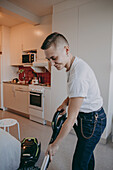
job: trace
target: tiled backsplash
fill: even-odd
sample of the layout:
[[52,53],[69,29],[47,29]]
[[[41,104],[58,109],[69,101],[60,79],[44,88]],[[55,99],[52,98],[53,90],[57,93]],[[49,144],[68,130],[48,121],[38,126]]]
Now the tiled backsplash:
[[39,76],[41,81],[40,83],[49,84],[51,84],[51,76],[50,72],[46,71],[48,72],[42,73],[35,73],[31,67],[26,67],[20,66],[19,69],[20,73],[19,74],[19,79],[20,81],[24,81],[24,80],[28,82],[34,78],[32,77],[37,77],[38,80]]

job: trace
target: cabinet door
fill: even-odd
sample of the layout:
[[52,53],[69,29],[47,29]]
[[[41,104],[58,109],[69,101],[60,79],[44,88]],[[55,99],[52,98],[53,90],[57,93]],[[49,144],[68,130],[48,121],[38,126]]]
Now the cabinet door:
[[17,111],[28,114],[28,92],[17,90],[15,90],[15,106]]
[[30,24],[26,24],[24,27],[23,42],[23,51],[29,50],[32,49],[37,49],[36,37],[38,39],[35,34],[35,27],[34,26]]
[[11,108],[9,109],[14,109],[15,107],[15,88],[14,90],[15,86],[11,84],[8,84],[4,83],[3,86],[3,103],[4,107]]
[[10,57],[11,61],[10,59],[11,65],[17,64],[21,64],[22,60],[21,61],[22,51],[23,46],[22,39],[23,30],[18,27],[15,27],[11,29],[11,42],[10,40],[11,44],[10,42],[11,46],[10,44],[11,53]]
[[45,59],[44,51],[40,48],[46,36],[50,34],[52,32],[52,28],[51,23],[52,23],[51,18],[51,16],[44,16],[46,17],[42,17],[41,22],[41,24],[37,26],[31,25],[32,24],[27,24],[27,23],[23,25],[23,51],[35,49],[37,49],[37,58],[40,59]]
[[5,83],[3,85],[3,92],[4,104],[3,102],[4,107],[15,110],[16,111],[17,111],[28,114],[28,94],[27,87],[23,88],[17,85]]
[[51,114],[51,89],[47,88],[45,88],[45,93],[44,97],[45,95],[44,100],[44,119],[48,121],[52,121],[52,118],[53,114]]
[[28,114],[28,88],[29,87],[25,86],[20,85],[22,86],[17,85],[15,88],[15,106],[17,111]]

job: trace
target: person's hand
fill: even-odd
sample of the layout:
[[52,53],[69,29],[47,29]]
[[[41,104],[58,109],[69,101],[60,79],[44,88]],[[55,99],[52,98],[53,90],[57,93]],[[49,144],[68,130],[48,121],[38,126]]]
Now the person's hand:
[[60,147],[56,144],[50,144],[48,147],[47,151],[46,152],[46,156],[48,153],[50,157],[50,161],[52,161],[52,158],[55,154],[59,148]]
[[57,111],[63,111],[59,114],[64,115],[66,112],[66,106],[62,104],[63,105],[60,105],[57,109]]

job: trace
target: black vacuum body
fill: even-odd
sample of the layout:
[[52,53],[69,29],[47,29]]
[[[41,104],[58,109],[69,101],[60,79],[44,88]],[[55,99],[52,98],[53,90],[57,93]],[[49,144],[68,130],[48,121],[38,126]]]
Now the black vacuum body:
[[21,162],[20,167],[29,167],[34,166],[38,159],[40,155],[41,149],[41,144],[42,143],[38,142],[37,138],[29,137],[28,138],[24,138],[21,143]]

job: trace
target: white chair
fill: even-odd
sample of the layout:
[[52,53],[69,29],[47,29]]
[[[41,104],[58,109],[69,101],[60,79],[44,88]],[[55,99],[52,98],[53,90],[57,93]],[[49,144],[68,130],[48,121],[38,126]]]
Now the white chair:
[[0,127],[3,127],[6,132],[6,127],[8,130],[9,133],[9,127],[13,126],[17,124],[18,128],[18,138],[20,141],[20,130],[18,121],[16,119],[6,118],[5,119],[1,119],[0,122]]

